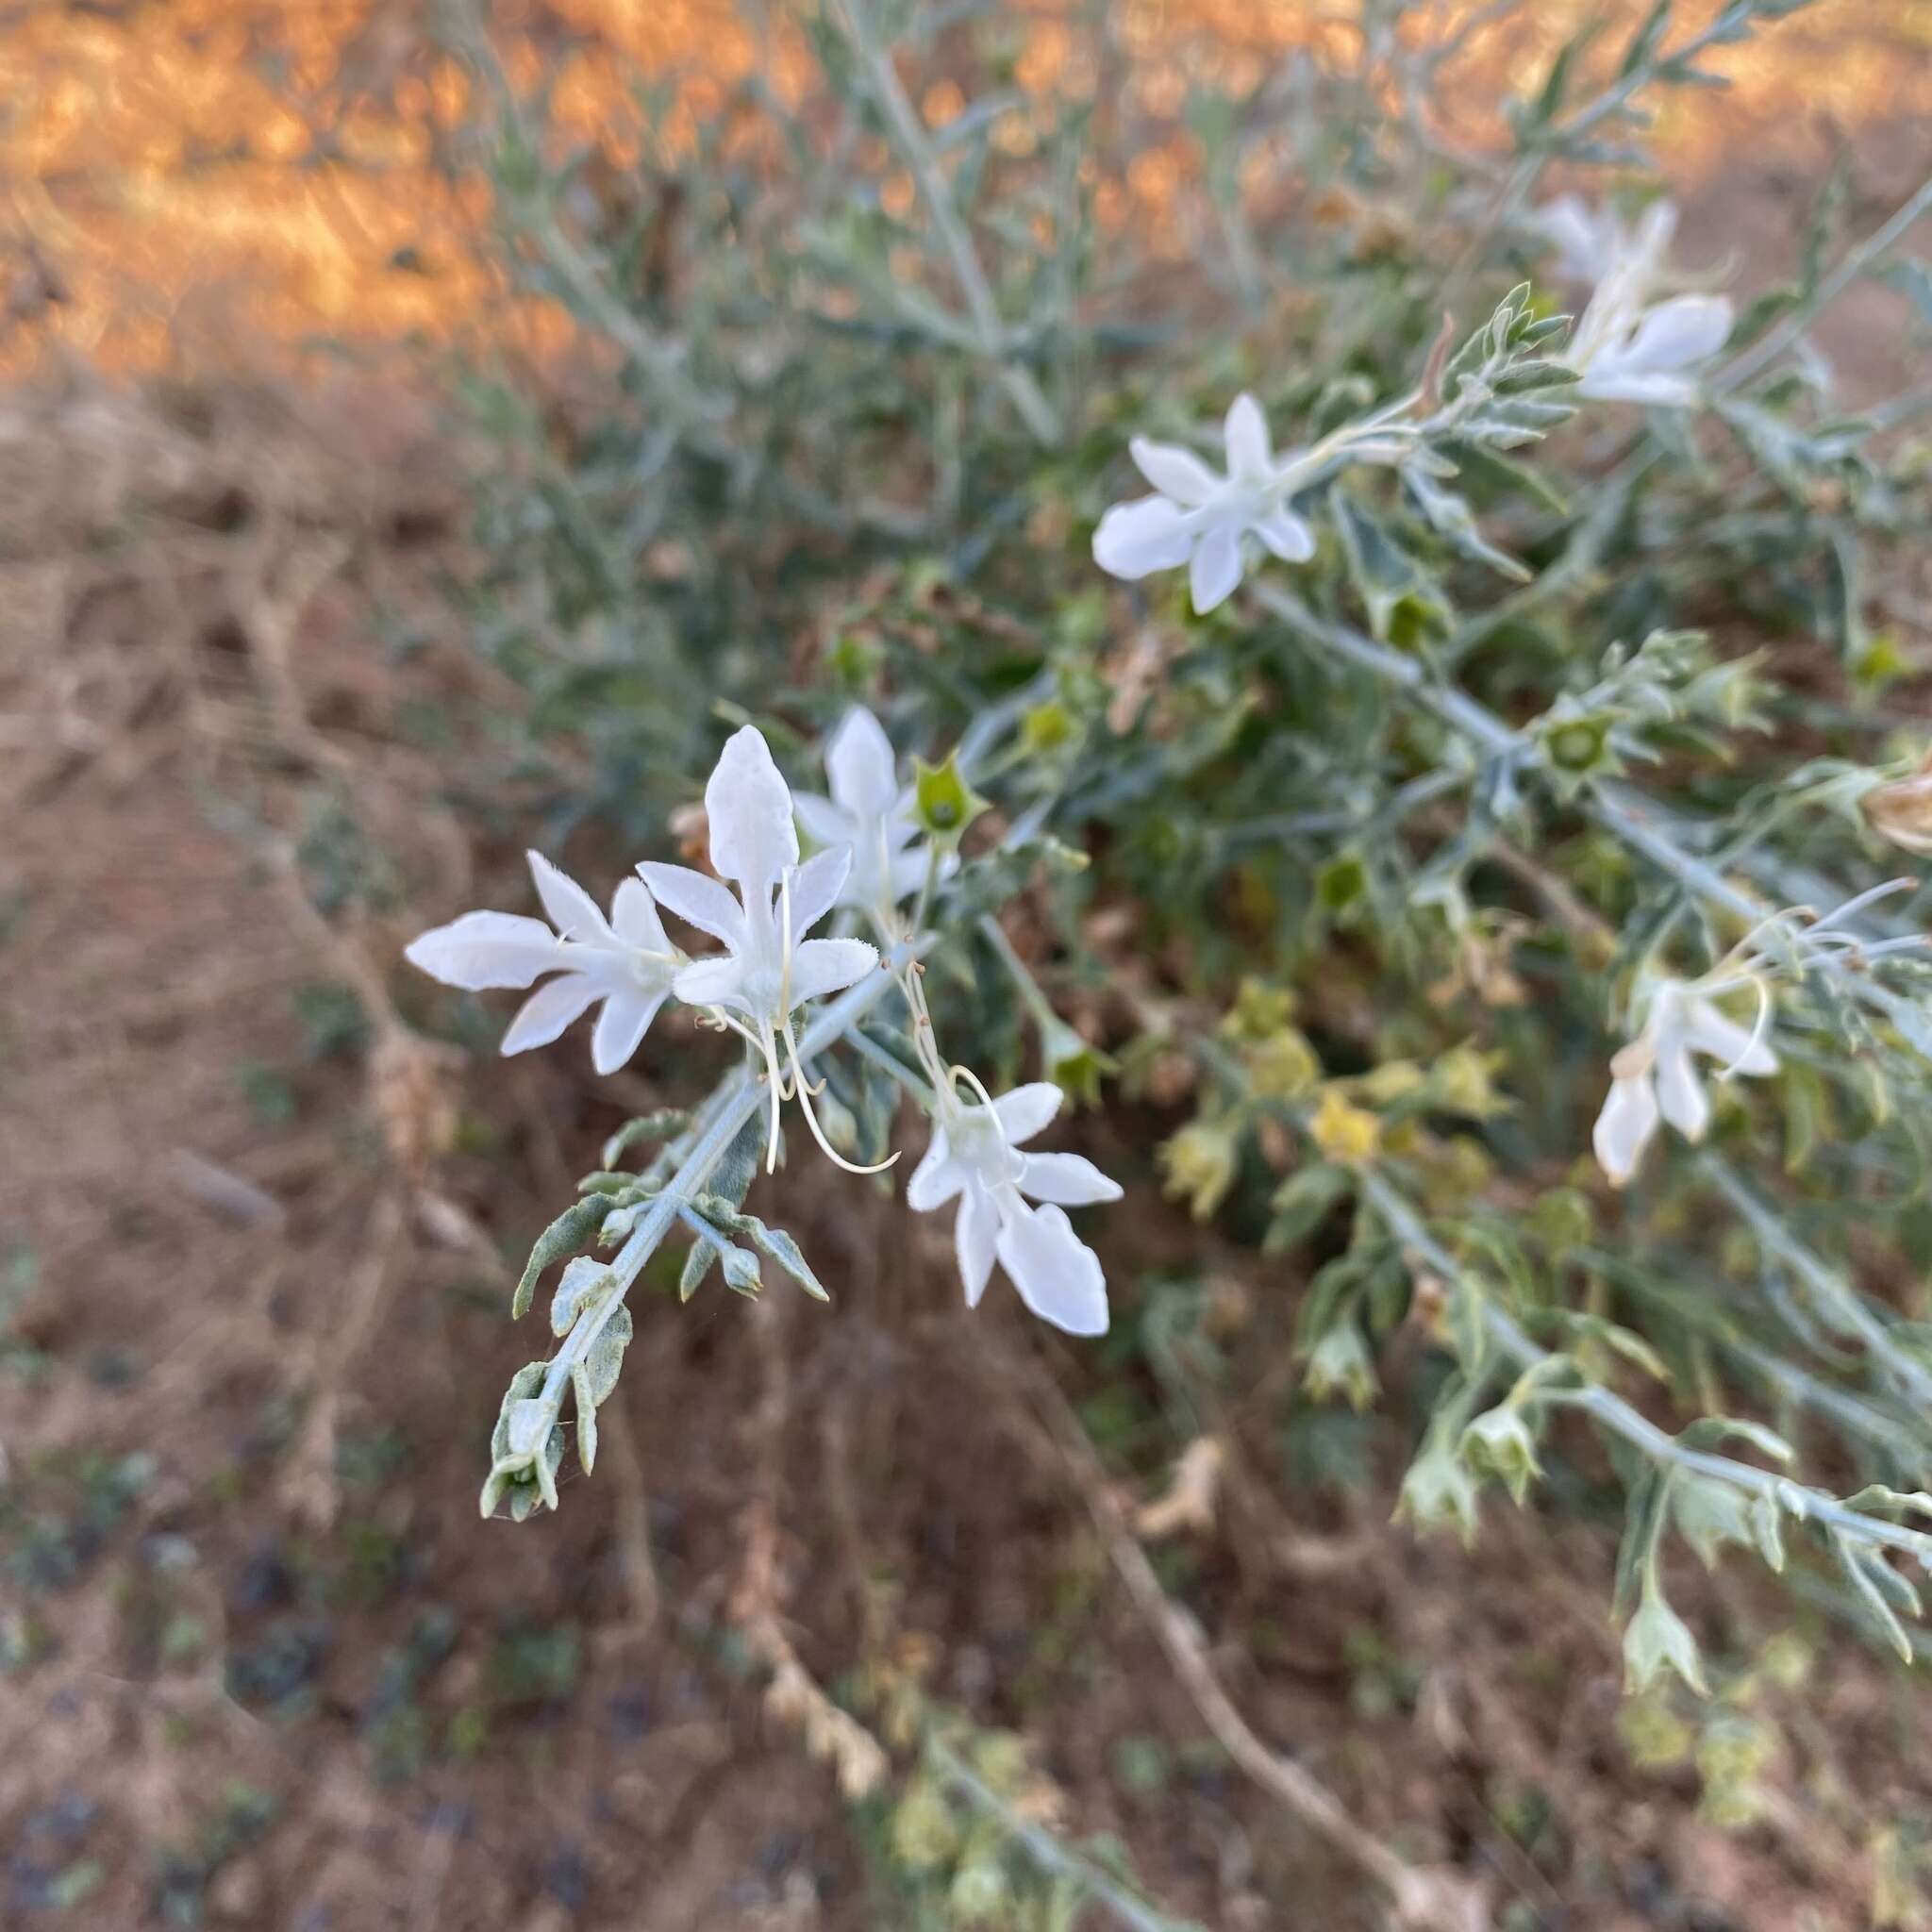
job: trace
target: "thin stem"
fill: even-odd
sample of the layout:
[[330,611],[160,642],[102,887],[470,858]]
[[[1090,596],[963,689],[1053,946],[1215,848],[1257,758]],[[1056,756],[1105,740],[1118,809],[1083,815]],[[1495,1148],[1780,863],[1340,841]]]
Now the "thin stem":
[[[1582,1410],[1655,1462],[1715,1480],[1750,1496],[1769,1496],[1792,1513],[1866,1542],[1902,1551],[1923,1563],[1932,1562],[1932,1536],[1855,1511],[1824,1491],[1799,1484],[1781,1474],[1720,1456],[1689,1448],[1606,1388],[1590,1383],[1565,1395],[1565,1405]],[[1358,1172],[1362,1192],[1401,1247],[1445,1279],[1458,1278],[1462,1271],[1455,1257],[1432,1236],[1411,1206],[1378,1171],[1365,1167]],[[1540,1347],[1505,1310],[1485,1295],[1480,1301],[1484,1324],[1496,1346],[1525,1369],[1547,1362],[1550,1352]]]
[[1807,299],[1723,370],[1708,386],[1715,394],[1736,390],[1794,344],[1819,314],[1890,249],[1932,206],[1932,175],[1928,177],[1885,222],[1845,253]]
[[985,1812],[1043,1869],[1076,1884],[1135,1932],[1200,1932],[1195,1923],[1171,1919],[1127,1890],[1114,1876],[1010,1806],[978,1776],[965,1760],[933,1731],[925,1739],[925,1755],[941,1777]]
[[983,354],[992,362],[1030,433],[1044,446],[1058,446],[1062,434],[1058,416],[1029,372],[1009,358],[999,310],[966,225],[955,203],[949,182],[899,79],[890,53],[876,40],[865,0],[839,0],[838,16],[904,158],[916,181],[946,251],[974,322]]
[[[759,1082],[748,1072],[741,1072],[720,1087],[688,1152],[664,1189],[649,1202],[609,1267],[617,1278],[616,1290],[607,1294],[591,1319],[577,1323],[551,1360],[541,1392],[542,1400],[558,1406],[575,1364],[586,1356],[685,1206],[698,1194],[730,1143],[760,1107]],[[829,1048],[873,1008],[895,984],[889,972],[874,972],[819,1012],[800,1042],[800,1054],[809,1056]]]
[[1750,1228],[1763,1253],[1783,1262],[1805,1283],[1822,1314],[1863,1345],[1874,1365],[1918,1403],[1932,1406],[1932,1376],[1899,1347],[1860,1294],[1792,1235],[1780,1217],[1764,1204],[1721,1156],[1707,1150],[1698,1160],[1702,1171]]

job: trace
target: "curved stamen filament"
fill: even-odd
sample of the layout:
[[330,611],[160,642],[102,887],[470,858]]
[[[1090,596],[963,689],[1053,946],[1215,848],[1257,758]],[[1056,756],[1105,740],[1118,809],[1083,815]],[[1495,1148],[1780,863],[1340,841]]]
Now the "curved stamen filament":
[[978,1097],[980,1104],[996,1122],[997,1118],[992,1098],[984,1084],[970,1068],[960,1064],[947,1069],[947,1079],[949,1086],[955,1087],[962,1081],[971,1087]]
[[812,1108],[812,1095],[817,1091],[806,1075],[799,1056],[795,1034],[788,1017],[785,1026],[785,1038],[792,1068],[792,1085],[811,1133],[824,1153],[843,1170],[858,1174],[868,1174],[881,1172],[894,1165],[901,1157],[896,1150],[886,1159],[874,1164],[860,1164],[848,1160],[830,1145]]
[[1726,1067],[1718,1075],[1720,1082],[1728,1081],[1740,1069],[1762,1041],[1769,1030],[1773,1006],[1770,988],[1763,975],[1754,975],[1750,982],[1757,996],[1757,1006],[1751,1034],[1745,1045]]

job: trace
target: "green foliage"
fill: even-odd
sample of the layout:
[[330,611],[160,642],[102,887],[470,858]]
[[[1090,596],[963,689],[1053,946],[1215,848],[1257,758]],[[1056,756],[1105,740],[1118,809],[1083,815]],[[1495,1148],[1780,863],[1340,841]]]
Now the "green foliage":
[[[458,591],[479,647],[528,699],[481,794],[659,852],[664,816],[697,796],[723,716],[757,719],[791,769],[858,695],[918,761],[909,809],[962,862],[920,898],[955,1052],[1113,1110],[1140,1191],[1166,1190],[1253,1261],[1257,1291],[1292,1303],[1300,1391],[1229,1350],[1216,1371],[1289,1402],[1387,1403],[1415,1448],[1399,1496],[1405,1521],[1474,1535],[1489,1486],[1554,1499],[1574,1415],[1610,1444],[1625,1513],[1624,1660],[1639,1699],[1713,1678],[1688,1599],[1665,1594],[1667,1552],[1826,1576],[1865,1625],[1910,1654],[1932,1370],[1922,1268],[1932,1176],[1932,1041],[1916,897],[1884,891],[1910,840],[1911,712],[1912,556],[1932,513],[1932,472],[1910,402],[1853,417],[1802,341],[1812,319],[1903,227],[1842,248],[1829,189],[1777,291],[1746,311],[1702,378],[1705,408],[1640,408],[1590,399],[1527,214],[1549,161],[1648,189],[1640,140],[1657,90],[1706,84],[1705,57],[1793,9],[1785,0],[1734,0],[1692,28],[1663,0],[1621,45],[1580,35],[1511,108],[1514,148],[1500,171],[1444,150],[1421,114],[1385,112],[1435,73],[1401,34],[1365,35],[1358,60],[1308,69],[1291,126],[1247,101],[1198,105],[1210,161],[1164,223],[1103,223],[1096,191],[1133,180],[1139,135],[1073,103],[1039,102],[1031,153],[1008,153],[971,109],[939,141],[899,92],[932,50],[876,45],[862,11],[813,25],[814,76],[789,103],[752,80],[689,141],[655,125],[620,192],[503,86],[491,154],[508,277],[566,310],[587,345],[565,387],[503,365],[471,372],[469,400],[493,451],[474,508],[478,571]],[[516,1312],[551,1262],[620,1242],[614,1291],[581,1260],[552,1311],[560,1354],[520,1373],[498,1422],[486,1507],[554,1503],[565,1386],[590,1467],[597,1401],[631,1331],[618,1299],[674,1224],[691,1236],[681,1296],[709,1274],[754,1294],[764,1259],[825,1296],[798,1243],[743,1208],[764,1141],[754,1073],[690,1110],[634,1122],[530,1256]],[[1305,562],[1247,554],[1244,587],[1202,617],[1165,576],[1114,582],[1090,558],[1135,432],[1189,440],[1246,384],[1296,450]],[[1707,1064],[1706,1153],[1663,1128],[1624,1189],[1591,1165],[1591,1126],[1665,980],[1709,989],[1721,1018],[1775,1043],[1776,1071]],[[921,1073],[913,1015],[882,1000],[824,1042],[826,1118],[870,1160]],[[949,1798],[928,1790],[895,1830],[974,1900],[994,1895]],[[975,16],[946,36],[945,71],[979,101],[1002,98],[995,34]],[[1110,1372],[1153,1346],[1150,1285],[1118,1282]],[[1175,228],[1218,238],[1181,271],[1156,250]],[[1125,58],[1100,10],[1079,26],[1096,61]],[[1241,181],[1287,170],[1293,194],[1244,196]],[[660,1140],[640,1176],[616,1162]]]

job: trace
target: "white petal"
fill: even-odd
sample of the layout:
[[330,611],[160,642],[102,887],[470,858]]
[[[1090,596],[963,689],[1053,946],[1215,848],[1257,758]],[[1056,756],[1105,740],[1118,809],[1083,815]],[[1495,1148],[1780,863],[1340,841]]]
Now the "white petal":
[[1691,1141],[1700,1141],[1708,1124],[1710,1108],[1702,1081],[1686,1045],[1674,1038],[1667,1040],[1658,1048],[1656,1067],[1657,1098],[1663,1118]]
[[1051,1082],[1032,1082],[1010,1091],[993,1100],[993,1109],[1003,1134],[1009,1144],[1019,1145],[1038,1136],[1057,1116],[1065,1099],[1061,1090]]
[[1224,429],[1226,458],[1230,479],[1248,481],[1266,475],[1272,466],[1273,458],[1265,415],[1256,397],[1246,391],[1236,397],[1225,417]]
[[1074,1207],[1121,1199],[1124,1190],[1088,1158],[1072,1153],[1045,1153],[1024,1156],[1018,1184],[1024,1193],[1037,1201]]
[[855,842],[860,829],[853,817],[829,799],[819,794],[793,792],[792,802],[795,816],[814,844],[822,848]]
[[1222,486],[1222,481],[1199,457],[1186,448],[1138,437],[1129,441],[1130,456],[1149,482],[1167,498],[1183,507],[1193,508],[1208,503]]
[[1618,225],[1614,217],[1592,210],[1574,193],[1566,193],[1542,206],[1532,218],[1533,225],[1557,246],[1559,271],[1567,279],[1593,283],[1609,271],[1617,256]]
[[850,986],[873,970],[877,962],[876,949],[868,942],[855,940],[817,940],[803,941],[793,947],[790,977],[790,994],[792,1007]]
[[1658,198],[1651,203],[1641,215],[1630,242],[1630,254],[1654,274],[1661,265],[1674,235],[1678,220],[1678,209],[1675,203],[1667,198]]
[[664,995],[613,994],[607,999],[592,1035],[592,1058],[595,1071],[601,1074],[609,1074],[629,1062],[661,1005]]
[[1312,529],[1304,519],[1283,508],[1256,520],[1250,526],[1274,556],[1287,562],[1306,562],[1315,556],[1316,541]]
[[1722,348],[1732,328],[1733,307],[1725,298],[1705,295],[1684,295],[1662,303],[1647,310],[1617,359],[1624,374],[1640,374],[1680,371],[1707,358]]
[[544,857],[531,849],[525,855],[540,897],[554,926],[563,938],[593,942],[610,938],[610,929],[603,913],[588,892]]
[[1632,1177],[1658,1124],[1658,1108],[1651,1075],[1646,1073],[1614,1080],[1593,1129],[1593,1149],[1607,1175],[1614,1186],[1623,1186]]
[[[895,855],[890,864],[890,882],[892,902],[895,906],[917,891],[925,878],[929,861],[926,850],[922,846]],[[939,872],[939,878],[947,878],[957,867],[957,856],[948,854],[942,857]]]
[[987,1191],[978,1186],[965,1187],[955,1224],[956,1253],[969,1307],[976,1307],[983,1294],[994,1262],[1001,1221]]
[[1135,580],[1160,570],[1179,567],[1189,560],[1194,540],[1184,510],[1165,497],[1156,495],[1111,507],[1101,519],[1092,540],[1092,556],[1098,567],[1122,579]]
[[825,760],[832,796],[846,812],[859,819],[880,819],[891,813],[897,800],[896,758],[891,742],[875,716],[863,707],[855,707],[847,715],[827,748]]
[[1090,1336],[1105,1333],[1108,1323],[1106,1284],[1098,1257],[1076,1239],[1063,1210],[1052,1206],[1006,1215],[1001,1224],[995,1252],[1029,1310],[1070,1334]]
[[774,887],[783,869],[798,861],[799,850],[791,794],[760,731],[747,724],[727,740],[705,791],[710,855],[716,872],[745,886],[747,901]]
[[960,1191],[967,1178],[966,1168],[951,1159],[948,1142],[943,1130],[936,1126],[928,1148],[908,1183],[907,1205],[915,1212],[929,1212],[943,1205]]
[[668,954],[672,948],[648,889],[641,877],[629,877],[620,882],[612,900],[611,924],[617,938],[628,946],[642,952]]
[[444,984],[473,991],[495,988],[524,988],[561,963],[560,942],[541,920],[479,909],[421,935],[404,950],[407,959]]
[[574,973],[556,977],[538,989],[517,1012],[503,1039],[500,1051],[507,1056],[552,1042],[604,992],[602,987],[584,974]]
[[692,962],[679,971],[673,979],[672,990],[679,999],[691,1006],[743,1006],[740,991],[743,977],[742,964],[734,957],[709,958]]
[[657,862],[640,863],[637,872],[650,889],[658,906],[729,946],[741,947],[745,943],[747,931],[744,911],[726,888],[714,879],[689,867]]
[[1232,524],[1222,524],[1208,530],[1193,552],[1191,568],[1191,586],[1192,608],[1197,614],[1206,614],[1219,606],[1239,585],[1242,573],[1239,531]]
[[1691,380],[1679,375],[1624,371],[1613,361],[1599,361],[1585,372],[1574,391],[1581,398],[1602,401],[1617,401],[1658,407],[1688,407],[1697,400],[1697,387]]
[[794,941],[809,930],[837,904],[852,867],[853,848],[847,843],[821,852],[796,868],[791,874],[790,896],[790,929]]
[[1776,1074],[1780,1065],[1767,1040],[1755,1038],[1752,1030],[1727,1018],[1706,1000],[1696,999],[1685,1002],[1681,1019],[1681,1036],[1688,1045],[1716,1059],[1724,1072],[1755,1075]]

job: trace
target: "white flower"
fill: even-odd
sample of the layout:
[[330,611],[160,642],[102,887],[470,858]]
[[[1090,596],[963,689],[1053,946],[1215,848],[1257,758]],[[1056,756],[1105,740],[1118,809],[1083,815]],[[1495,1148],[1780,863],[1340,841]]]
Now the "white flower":
[[1541,209],[1537,224],[1558,246],[1558,269],[1568,279],[1593,284],[1592,294],[1563,358],[1579,374],[1578,395],[1594,399],[1680,407],[1696,401],[1697,384],[1685,373],[1721,349],[1732,329],[1733,308],[1724,297],[1686,293],[1657,300],[1671,280],[1666,258],[1678,216],[1674,204],[1653,202],[1632,226],[1607,209],[1591,211],[1574,196],[1563,196]]
[[1132,458],[1158,493],[1109,508],[1094,532],[1091,554],[1101,568],[1121,578],[1137,579],[1158,571],[1189,564],[1193,609],[1204,614],[1224,602],[1242,579],[1242,537],[1252,534],[1282,561],[1306,562],[1315,554],[1315,539],[1307,524],[1288,508],[1288,499],[1307,477],[1306,466],[1292,458],[1277,466],[1272,455],[1265,417],[1254,396],[1242,392],[1227,411],[1224,429],[1227,475],[1219,475],[1197,456],[1181,447],[1135,437],[1129,445]]
[[1709,1121],[1710,1107],[1693,1054],[1702,1054],[1722,1063],[1721,1079],[1736,1074],[1765,1075],[1778,1072],[1778,1058],[1761,1036],[1724,1016],[1698,986],[1671,978],[1656,988],[1641,1034],[1612,1058],[1612,1086],[1594,1126],[1592,1146],[1611,1184],[1621,1187],[1632,1177],[1662,1119],[1693,1141],[1701,1140]]
[[1530,218],[1531,225],[1557,247],[1558,275],[1567,281],[1596,287],[1617,271],[1636,269],[1654,284],[1675,227],[1678,209],[1668,199],[1651,202],[1634,226],[1624,222],[1608,205],[1593,208],[1574,193],[1565,193],[1541,206]]
[[[671,983],[679,999],[706,1008],[753,1043],[763,1057],[771,1085],[772,1129],[767,1164],[775,1163],[779,1102],[795,1088],[816,1137],[824,1146],[799,1061],[791,1014],[798,1005],[849,987],[877,965],[877,951],[864,941],[802,939],[837,904],[852,863],[851,846],[840,845],[800,864],[793,800],[760,732],[747,725],[727,741],[705,791],[710,855],[715,871],[738,885],[737,898],[717,879],[683,866],[647,862],[637,869],[662,906],[724,944],[727,953],[685,964]],[[777,1047],[781,1038],[790,1051],[791,1082],[781,1074]]]
[[1059,1110],[1063,1096],[1058,1087],[1043,1082],[1023,1086],[984,1105],[961,1106],[949,1086],[941,1090],[941,1111],[929,1149],[909,1180],[907,1202],[916,1211],[931,1211],[959,1197],[954,1237],[968,1306],[977,1307],[996,1258],[1031,1311],[1061,1329],[1076,1335],[1100,1335],[1108,1328],[1107,1289],[1098,1257],[1074,1234],[1062,1208],[1119,1199],[1123,1190],[1086,1158],[1071,1154],[1022,1154],[1017,1148],[1042,1131]]
[[803,792],[793,794],[793,809],[808,836],[821,847],[849,846],[852,867],[835,903],[871,912],[891,908],[919,888],[926,873],[926,853],[912,846],[918,833],[910,789],[899,786],[892,745],[876,718],[864,707],[854,707],[834,735],[825,753],[831,797]]
[[682,957],[667,939],[647,888],[638,879],[626,879],[618,886],[608,921],[585,891],[533,850],[526,855],[541,900],[554,926],[531,917],[478,909],[422,935],[406,948],[405,958],[443,983],[471,991],[529,987],[544,973],[557,973],[520,1009],[502,1040],[505,1056],[552,1042],[593,1003],[604,1003],[592,1038],[592,1060],[598,1074],[610,1074],[627,1063],[670,991]]
[[1636,314],[1605,311],[1593,331],[1601,296],[1587,310],[1566,359],[1581,375],[1576,393],[1589,398],[1674,407],[1690,405],[1698,396],[1698,384],[1685,372],[1713,356],[1728,339],[1733,324],[1732,305],[1723,297],[1690,294],[1673,298]]

